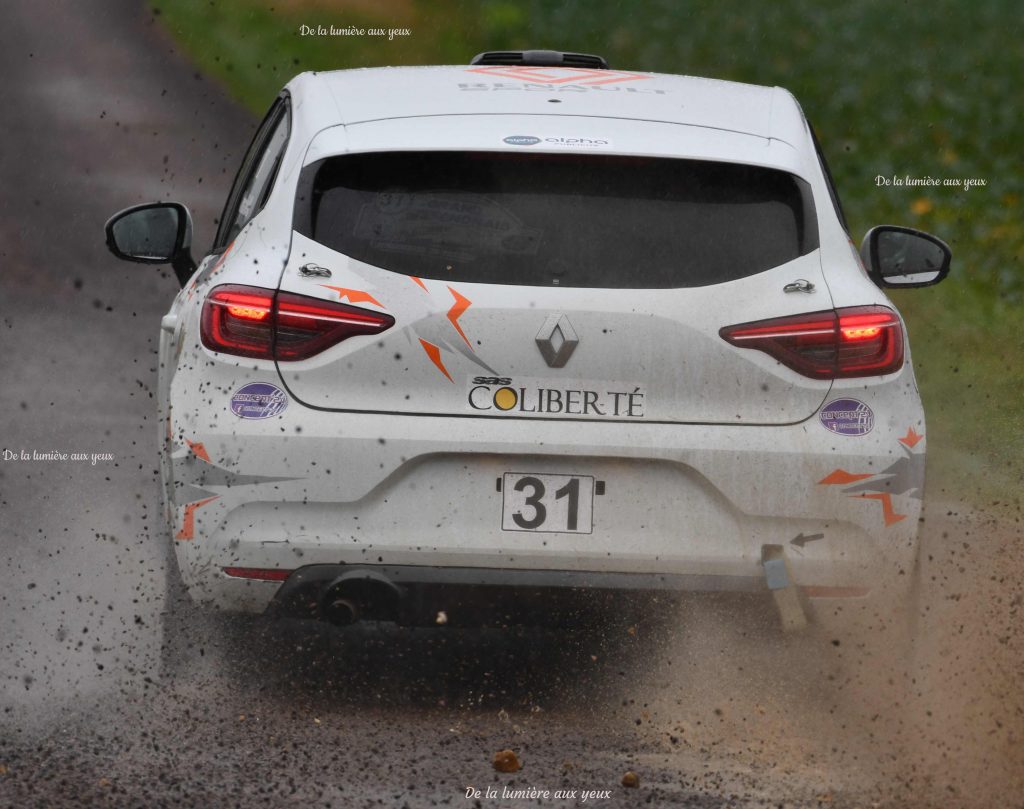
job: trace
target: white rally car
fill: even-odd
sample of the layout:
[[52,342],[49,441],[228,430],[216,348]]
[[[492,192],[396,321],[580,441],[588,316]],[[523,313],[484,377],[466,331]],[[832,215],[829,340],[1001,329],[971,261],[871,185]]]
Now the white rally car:
[[191,220],[179,203],[154,203],[121,211],[107,225],[107,244],[121,259],[173,265],[183,287],[162,322],[159,393],[165,502],[181,578],[194,600],[228,611],[277,611],[347,623],[361,618],[409,623],[478,623],[530,597],[729,590],[789,593],[801,616],[823,602],[898,593],[913,578],[921,504],[926,431],[903,321],[881,288],[935,284],[949,272],[950,249],[937,238],[900,226],[875,227],[856,251],[814,134],[794,98],[784,89],[611,69],[597,56],[529,51],[483,54],[466,66],[369,69],[300,74],[281,92],[259,129],[230,192],[215,242],[196,266],[190,252]]

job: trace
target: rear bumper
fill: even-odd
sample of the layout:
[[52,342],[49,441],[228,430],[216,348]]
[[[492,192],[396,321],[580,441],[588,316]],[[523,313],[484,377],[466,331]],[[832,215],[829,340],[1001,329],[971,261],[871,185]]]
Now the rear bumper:
[[[869,435],[854,438],[830,433],[816,420],[779,427],[675,425],[571,424],[328,413],[293,406],[273,420],[232,422],[230,435],[182,419],[173,432],[183,439],[174,452],[174,536],[181,574],[195,599],[225,609],[264,612],[280,584],[233,579],[223,571],[230,566],[294,570],[314,565],[368,566],[430,574],[434,582],[443,582],[442,571],[472,571],[458,576],[496,577],[490,586],[522,587],[571,580],[570,588],[650,590],[723,590],[763,588],[763,546],[782,545],[795,583],[806,588],[875,588],[884,573],[910,569],[916,556],[924,443],[901,444],[911,425],[923,434],[916,397],[905,396]],[[503,531],[497,478],[508,472],[590,475],[606,483],[604,495],[594,498],[594,531],[589,535]]]

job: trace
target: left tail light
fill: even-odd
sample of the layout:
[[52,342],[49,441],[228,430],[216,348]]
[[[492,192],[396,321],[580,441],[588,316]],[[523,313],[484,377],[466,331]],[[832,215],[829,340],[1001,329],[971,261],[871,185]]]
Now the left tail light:
[[203,345],[214,351],[239,356],[282,361],[294,361],[306,359],[353,336],[378,334],[392,327],[395,321],[392,316],[352,306],[286,292],[240,285],[222,285],[212,290],[204,303],[201,318],[201,338]]
[[898,315],[888,307],[876,306],[850,307],[746,323],[722,328],[719,336],[735,346],[763,351],[793,370],[807,377],[818,379],[855,378],[893,373],[902,367],[904,359],[904,339],[902,323]]

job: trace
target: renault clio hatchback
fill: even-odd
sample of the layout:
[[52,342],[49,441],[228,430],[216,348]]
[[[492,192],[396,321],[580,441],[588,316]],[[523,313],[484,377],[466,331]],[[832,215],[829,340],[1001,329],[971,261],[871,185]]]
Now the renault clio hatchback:
[[191,256],[191,216],[180,203],[156,203],[123,210],[107,223],[107,243],[119,258],[172,265],[183,286],[161,323],[159,399],[165,508],[182,581],[194,600],[226,611],[280,612],[346,623],[362,618],[407,623],[479,623],[502,598],[693,591],[774,591],[786,622],[814,618],[816,604],[897,594],[913,579],[927,435],[903,320],[881,288],[933,285],[948,273],[951,252],[939,239],[905,227],[877,226],[855,250],[816,137],[793,97],[784,89],[608,68],[601,57],[545,51],[482,53],[470,65],[303,72],[286,85],[257,131],[227,200],[215,242],[196,263]]

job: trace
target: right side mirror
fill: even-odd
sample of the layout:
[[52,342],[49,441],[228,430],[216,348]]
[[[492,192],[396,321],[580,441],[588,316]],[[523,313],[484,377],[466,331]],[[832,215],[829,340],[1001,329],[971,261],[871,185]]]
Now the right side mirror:
[[927,233],[911,228],[888,225],[873,227],[865,236],[859,251],[870,278],[880,287],[909,288],[929,286],[942,281],[950,271],[951,251],[945,242]]

